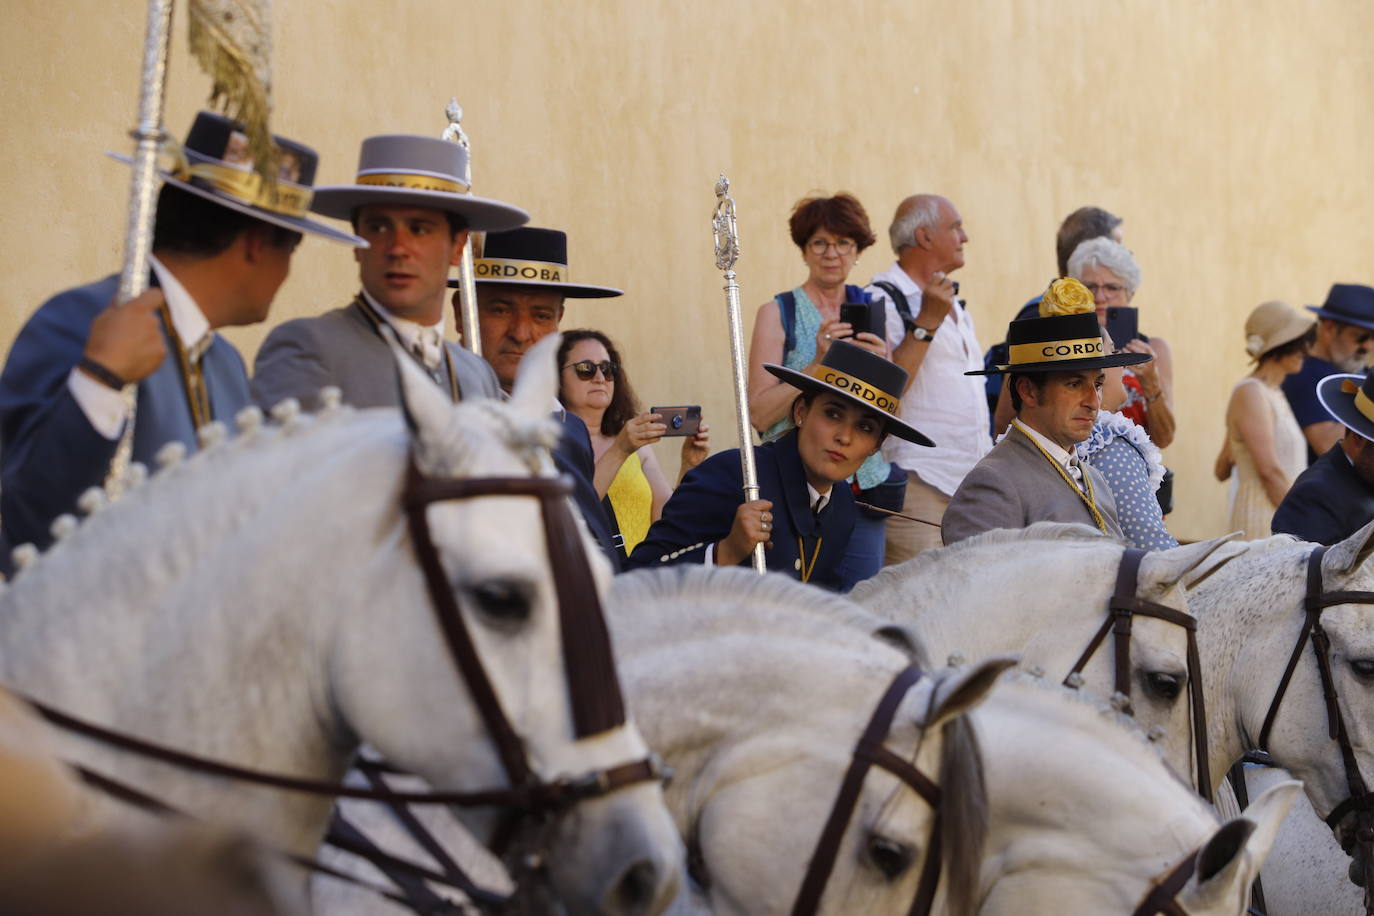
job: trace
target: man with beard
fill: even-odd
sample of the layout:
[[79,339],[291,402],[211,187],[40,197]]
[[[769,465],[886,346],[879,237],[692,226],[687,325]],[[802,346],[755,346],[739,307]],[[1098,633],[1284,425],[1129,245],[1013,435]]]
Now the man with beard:
[[1363,373],[1374,335],[1374,288],[1352,284],[1334,284],[1322,306],[1307,306],[1320,317],[1316,342],[1311,348],[1300,371],[1287,377],[1281,386],[1308,441],[1308,462],[1309,466],[1343,438],[1346,429],[1339,423],[1332,421],[1317,396],[1317,384],[1334,374]]

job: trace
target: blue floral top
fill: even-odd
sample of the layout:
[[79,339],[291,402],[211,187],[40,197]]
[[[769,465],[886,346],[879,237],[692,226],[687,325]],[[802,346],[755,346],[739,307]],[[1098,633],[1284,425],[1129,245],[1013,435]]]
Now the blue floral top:
[[[789,369],[801,371],[816,357],[816,337],[821,324],[819,310],[799,286],[792,291],[796,302],[793,336],[795,349],[783,354],[782,364]],[[864,461],[855,474],[861,489],[868,489],[887,481],[892,467],[882,455],[881,450]],[[793,427],[790,413],[765,430],[761,436],[763,442],[774,441]]]
[[1127,539],[1133,546],[1148,550],[1161,550],[1178,546],[1178,542],[1166,529],[1155,494],[1165,472],[1159,450],[1150,440],[1146,431],[1122,414],[1100,411],[1089,439],[1077,445],[1078,457],[1100,471],[1106,479],[1117,506],[1119,523]]

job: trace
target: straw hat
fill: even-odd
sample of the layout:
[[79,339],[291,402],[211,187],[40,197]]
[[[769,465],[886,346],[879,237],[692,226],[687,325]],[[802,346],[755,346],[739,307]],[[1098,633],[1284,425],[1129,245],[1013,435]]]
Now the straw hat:
[[1250,314],[1245,323],[1246,351],[1250,356],[1257,359],[1268,351],[1301,338],[1316,324],[1316,319],[1281,301],[1274,300],[1260,304]]

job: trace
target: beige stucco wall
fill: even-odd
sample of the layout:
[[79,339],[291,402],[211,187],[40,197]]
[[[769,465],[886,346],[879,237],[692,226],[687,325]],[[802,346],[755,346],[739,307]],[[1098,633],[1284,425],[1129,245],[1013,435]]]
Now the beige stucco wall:
[[[347,180],[363,135],[397,131],[438,133],[446,100],[457,93],[466,109],[479,193],[520,203],[542,224],[570,231],[574,277],[624,286],[626,298],[570,307],[568,324],[600,326],[620,340],[636,385],[649,403],[704,403],[720,447],[735,445],[723,300],[710,249],[711,186],[720,169],[730,173],[738,201],[744,250],[738,270],[748,309],[805,276],[784,229],[790,205],[809,190],[851,189],[868,206],[881,238],[896,200],[918,189],[944,192],[960,206],[972,239],[960,280],[986,344],[1000,338],[1010,314],[1053,275],[1053,233],[1062,215],[1087,202],[1126,216],[1126,238],[1143,266],[1142,325],[1175,346],[1180,432],[1166,458],[1179,474],[1175,532],[1196,538],[1225,530],[1225,489],[1209,477],[1228,388],[1245,370],[1240,326],[1250,307],[1267,297],[1317,303],[1332,280],[1371,281],[1374,125],[1374,6],[1362,0],[1057,0],[1053,3],[967,0],[915,3],[467,3],[415,0],[381,6],[356,0],[276,1],[276,130],[319,148],[324,182]],[[0,210],[0,341],[7,343],[46,294],[117,269],[128,177],[100,152],[129,146],[144,14],[137,0],[6,0],[0,56],[4,209]],[[312,240],[301,248],[272,320],[308,314],[343,303],[357,280],[346,249]],[[183,132],[209,87],[186,53],[185,9],[178,9],[168,104],[168,126]],[[853,279],[864,280],[890,259],[882,243],[864,256]],[[258,326],[228,334],[250,358],[267,329]]]

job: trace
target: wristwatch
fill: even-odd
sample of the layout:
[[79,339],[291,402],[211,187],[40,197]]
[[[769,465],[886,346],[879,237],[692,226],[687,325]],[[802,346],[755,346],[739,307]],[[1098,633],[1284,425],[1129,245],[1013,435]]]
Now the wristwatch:
[[911,335],[915,340],[928,342],[932,341],[938,329],[927,329],[918,325],[913,320],[908,328]]

